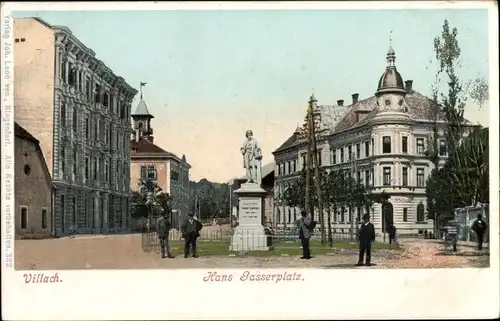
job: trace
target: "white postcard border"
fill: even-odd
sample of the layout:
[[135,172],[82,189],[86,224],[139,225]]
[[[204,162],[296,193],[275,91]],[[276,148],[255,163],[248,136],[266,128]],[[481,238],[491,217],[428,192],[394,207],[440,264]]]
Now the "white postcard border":
[[[56,271],[63,282],[55,284],[25,284],[23,276],[28,271],[15,271],[7,266],[8,253],[13,253],[13,247],[7,248],[7,241],[13,242],[13,233],[7,233],[7,209],[15,210],[13,198],[7,199],[8,174],[14,175],[14,167],[6,168],[6,157],[13,157],[13,117],[9,117],[7,107],[13,105],[13,87],[6,96],[5,86],[13,81],[6,78],[5,62],[14,58],[5,55],[7,46],[12,46],[12,36],[3,39],[8,15],[12,10],[98,10],[136,10],[140,3],[6,3],[2,4],[2,166],[1,182],[2,212],[2,307],[4,318],[13,320],[46,319],[56,320],[129,319],[291,319],[430,318],[474,318],[499,316],[499,215],[491,215],[490,222],[490,269],[462,269],[334,270],[293,269],[288,272],[302,273],[304,282],[253,283],[249,282],[205,283],[201,280],[208,270],[156,270]],[[172,10],[183,8],[213,10],[286,8],[291,9],[408,9],[489,8],[490,70],[490,163],[490,212],[499,214],[499,163],[498,156],[499,136],[498,57],[498,12],[493,2],[416,2],[358,2],[214,3],[166,3],[140,2],[141,10],[167,9]],[[256,273],[277,273],[272,269],[251,269]],[[244,270],[225,270],[238,276]],[[10,132],[12,144],[5,144]],[[278,269],[283,274],[287,269]],[[12,32],[12,19],[9,23]]]

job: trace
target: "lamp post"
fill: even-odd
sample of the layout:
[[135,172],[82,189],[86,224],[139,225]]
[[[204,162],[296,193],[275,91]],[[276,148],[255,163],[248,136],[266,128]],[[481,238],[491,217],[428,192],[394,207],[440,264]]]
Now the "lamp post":
[[232,188],[233,180],[231,180],[228,185],[229,200],[229,204],[228,208],[229,212],[229,225],[231,229],[233,225],[232,210]]

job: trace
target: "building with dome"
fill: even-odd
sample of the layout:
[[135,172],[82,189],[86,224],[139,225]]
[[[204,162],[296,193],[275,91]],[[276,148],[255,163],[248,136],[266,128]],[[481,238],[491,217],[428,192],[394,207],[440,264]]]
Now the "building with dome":
[[140,100],[132,116],[132,130],[130,159],[131,163],[130,168],[130,190],[146,194],[148,191],[145,182],[154,182],[163,192],[168,193],[173,197],[173,211],[176,213],[173,219],[178,222],[176,218],[182,218],[188,215],[189,207],[189,172],[191,167],[188,163],[185,154],[180,157],[162,148],[155,143],[153,133],[153,128],[151,123],[154,116],[150,113],[146,104],[141,90]]
[[[426,218],[426,207],[425,184],[434,166],[424,154],[433,136],[433,127],[436,120],[440,124],[439,137],[439,151],[440,163],[444,164],[447,157],[447,151],[443,131],[445,123],[431,100],[414,89],[412,80],[404,81],[395,64],[396,56],[392,45],[387,54],[387,67],[380,78],[374,95],[360,100],[358,93],[352,94],[352,102],[346,107],[342,99],[335,106],[319,105],[313,94],[310,99],[314,114],[316,129],[319,137],[317,143],[320,164],[326,169],[346,171],[364,184],[373,188],[373,193],[386,193],[391,197],[382,209],[382,204],[375,204],[370,208],[338,208],[332,219],[336,233],[340,233],[349,229],[356,218],[368,212],[378,233],[382,233],[388,221],[392,221],[400,234],[414,234],[433,227],[433,221]],[[299,127],[274,153],[276,163],[275,178],[275,222],[282,227],[292,224],[298,216],[299,209],[288,207],[283,200],[283,192],[292,181],[298,178],[304,165],[307,149]]]

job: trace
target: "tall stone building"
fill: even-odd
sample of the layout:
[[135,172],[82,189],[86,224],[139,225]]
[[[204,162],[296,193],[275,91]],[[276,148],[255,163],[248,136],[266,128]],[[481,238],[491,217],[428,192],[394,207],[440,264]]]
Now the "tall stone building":
[[[412,79],[405,82],[397,70],[395,62],[396,56],[392,45],[387,54],[387,67],[379,79],[375,94],[360,101],[358,93],[352,95],[352,104],[343,108],[343,101],[339,99],[338,106],[328,108],[318,105],[314,95],[309,99],[315,115],[318,137],[318,156],[321,166],[330,171],[342,171],[369,187],[376,194],[385,193],[391,197],[386,204],[375,204],[369,208],[345,208],[338,206],[332,217],[335,233],[349,230],[356,218],[368,213],[378,233],[382,233],[389,224],[394,223],[400,234],[414,234],[433,228],[433,221],[427,218],[425,189],[427,180],[434,166],[424,154],[432,143],[434,122],[438,123],[439,166],[444,165],[448,155],[444,133],[446,122],[432,100],[414,90]],[[283,226],[290,222],[290,212],[294,213],[297,209],[291,208],[282,200],[283,192],[292,181],[298,178],[305,163],[307,148],[299,130],[274,152],[277,169],[275,187],[277,202],[276,220]],[[473,128],[473,124],[467,121],[465,125]]]
[[95,53],[76,38],[68,28],[61,26],[52,26],[38,18],[20,18],[14,20],[15,96],[15,120],[38,139],[55,188],[53,207],[54,215],[54,228],[56,236],[85,233],[116,233],[130,230],[130,181],[130,118],[131,102],[138,91],[125,82],[96,57]]
[[148,192],[144,182],[150,181],[155,183],[162,191],[171,195],[173,199],[173,217],[174,225],[177,226],[181,219],[187,216],[189,211],[190,198],[189,187],[189,173],[191,166],[187,161],[185,155],[179,158],[177,155],[167,151],[155,144],[151,122],[154,117],[149,111],[141,93],[141,97],[136,109],[132,115],[134,133],[130,142],[131,146],[131,158],[130,189],[145,194]]

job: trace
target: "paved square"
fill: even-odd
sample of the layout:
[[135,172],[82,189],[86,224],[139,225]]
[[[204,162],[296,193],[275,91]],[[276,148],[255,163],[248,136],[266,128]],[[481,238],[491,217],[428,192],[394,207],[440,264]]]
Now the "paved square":
[[[299,260],[300,249],[297,249],[297,256],[238,257],[222,256],[209,256],[197,258],[185,258],[181,255],[173,259],[160,259],[158,253],[147,253],[142,250],[140,233],[128,235],[102,236],[84,236],[73,238],[66,238],[42,240],[17,240],[15,244],[15,269],[51,269],[55,270],[74,269],[128,269],[171,268],[175,269],[186,268],[298,268],[306,267],[315,268],[353,268],[357,260],[357,251],[348,250],[332,255],[318,255],[310,260]],[[458,255],[451,255],[447,252],[441,252],[442,245],[431,241],[423,240],[403,240],[401,244],[401,250],[374,250],[372,260],[375,265],[371,267],[357,267],[362,269],[373,268],[432,268],[485,267],[489,266],[489,256],[487,252],[479,254],[472,247],[460,247]]]

